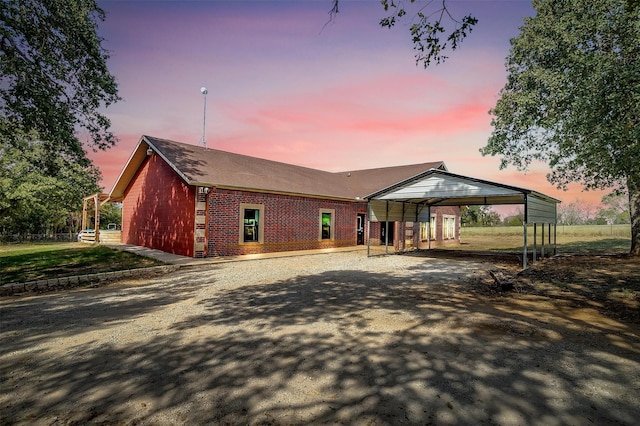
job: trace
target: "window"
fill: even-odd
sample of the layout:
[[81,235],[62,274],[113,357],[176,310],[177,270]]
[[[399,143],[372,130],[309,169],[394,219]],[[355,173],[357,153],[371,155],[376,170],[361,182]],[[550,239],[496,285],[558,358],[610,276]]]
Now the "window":
[[239,240],[240,244],[253,243],[263,243],[264,233],[264,206],[260,204],[246,204],[242,203],[240,206],[240,231]]
[[443,218],[443,239],[454,239],[455,237],[455,216],[444,215]]
[[436,238],[436,215],[432,215],[430,218],[430,237],[428,237],[432,240],[435,240]]
[[244,242],[259,242],[258,234],[259,235],[259,209],[244,209]]
[[331,213],[322,213],[322,239],[331,239]]
[[423,240],[427,240],[428,235],[427,234],[427,223],[425,222],[420,222],[420,238]]
[[320,209],[320,221],[319,240],[334,240],[334,226],[335,210],[331,209]]
[[435,240],[436,236],[436,216],[432,215],[429,222],[420,222],[421,231],[420,235],[422,240]]

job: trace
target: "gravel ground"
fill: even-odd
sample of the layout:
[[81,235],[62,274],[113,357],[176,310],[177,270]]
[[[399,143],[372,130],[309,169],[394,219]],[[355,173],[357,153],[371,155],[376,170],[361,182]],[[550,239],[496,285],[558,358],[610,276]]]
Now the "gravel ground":
[[560,306],[538,296],[500,297],[473,290],[474,286],[492,265],[468,260],[451,260],[412,256],[366,257],[362,252],[351,252],[218,264],[184,269],[149,281],[128,281],[97,288],[1,299],[0,309],[0,424],[261,424],[474,424],[535,425],[636,424],[640,416],[640,338],[638,327],[601,317],[594,308]]

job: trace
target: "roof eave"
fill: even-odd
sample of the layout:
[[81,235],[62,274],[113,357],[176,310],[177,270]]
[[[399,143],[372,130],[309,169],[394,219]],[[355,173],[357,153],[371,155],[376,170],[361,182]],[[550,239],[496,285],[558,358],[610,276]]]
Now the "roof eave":
[[197,182],[192,181],[185,175],[150,141],[145,134],[140,139],[136,147],[133,151],[128,160],[109,193],[109,197],[114,200],[120,200],[124,197],[124,193],[137,171],[144,161],[150,154],[149,150],[152,149],[152,154],[159,155],[180,177],[183,181],[189,185],[207,186],[212,188],[213,184]]
[[[123,196],[125,191],[133,177],[144,160],[144,156],[139,162],[141,148],[142,149],[146,150],[148,147],[143,135],[138,142],[135,148],[132,152],[111,189],[109,193],[109,198],[116,199],[121,199]],[[142,148],[140,147],[144,144],[146,145]]]

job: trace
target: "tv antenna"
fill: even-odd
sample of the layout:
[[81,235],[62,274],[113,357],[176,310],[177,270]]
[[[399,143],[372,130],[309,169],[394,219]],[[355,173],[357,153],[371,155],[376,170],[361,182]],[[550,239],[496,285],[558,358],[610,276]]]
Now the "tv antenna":
[[203,86],[204,87],[201,87],[200,91],[204,98],[203,120],[203,128],[202,137],[201,141],[204,147],[207,148],[206,137],[206,96],[208,92],[207,88]]

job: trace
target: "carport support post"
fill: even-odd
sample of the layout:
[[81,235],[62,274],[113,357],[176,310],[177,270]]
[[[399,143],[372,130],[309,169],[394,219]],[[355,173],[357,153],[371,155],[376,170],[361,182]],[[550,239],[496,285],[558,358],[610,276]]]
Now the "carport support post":
[[389,201],[386,201],[386,205],[385,224],[385,254],[389,255],[388,254],[388,248],[389,220]]
[[543,223],[541,227],[542,236],[541,243],[541,258],[543,258],[544,260],[545,254],[544,256],[545,238],[545,224]]
[[535,262],[536,262],[537,244],[537,223],[534,222],[533,235],[533,256],[532,261]]
[[405,203],[403,200],[402,205],[402,233],[401,231],[402,237],[402,253],[404,253],[406,248],[406,232],[405,211]]
[[525,220],[523,223],[523,270],[527,268],[527,224]]
[[371,235],[370,231],[371,217],[371,211],[370,200],[368,200],[367,205],[367,233],[366,237],[367,239],[367,257],[370,257]]
[[413,245],[415,246],[415,250],[419,251],[420,249],[420,241],[422,237],[420,233],[419,214],[420,210],[420,206],[419,202],[416,206],[416,211],[414,223],[413,236]]
[[553,238],[554,242],[553,241],[554,248],[553,250],[554,256],[557,255],[557,204],[558,203],[554,204],[554,220],[553,224],[554,228],[554,234]]
[[431,205],[428,205],[427,208],[427,215],[428,219],[427,226],[427,232],[428,250],[432,249],[431,248]]
[[370,240],[370,231],[371,225],[370,227],[371,221],[369,220],[367,220],[367,255],[369,258],[370,254],[370,245],[371,247]]

